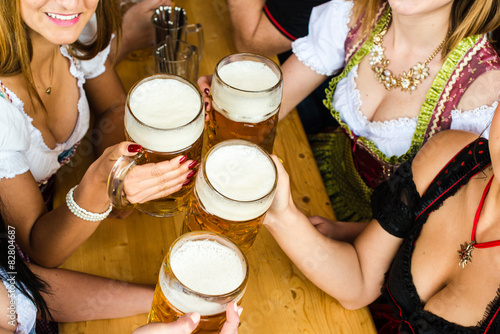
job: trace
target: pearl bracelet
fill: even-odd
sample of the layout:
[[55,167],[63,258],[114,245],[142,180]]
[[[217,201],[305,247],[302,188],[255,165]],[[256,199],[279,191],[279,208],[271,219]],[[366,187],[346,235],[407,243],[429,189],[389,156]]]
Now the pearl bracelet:
[[66,203],[70,211],[76,216],[81,219],[88,221],[100,221],[105,219],[109,214],[112,210],[113,207],[111,203],[110,206],[105,212],[101,213],[94,213],[86,210],[80,207],[75,201],[73,195],[74,190],[77,186],[70,189],[66,196]]

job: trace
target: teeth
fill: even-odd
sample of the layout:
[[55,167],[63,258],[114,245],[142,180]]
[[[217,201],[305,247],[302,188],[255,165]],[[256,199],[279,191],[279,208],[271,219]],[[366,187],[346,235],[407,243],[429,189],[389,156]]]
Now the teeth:
[[75,19],[80,14],[68,15],[60,15],[52,13],[46,13],[48,16],[54,19],[66,21],[67,19],[67,21]]

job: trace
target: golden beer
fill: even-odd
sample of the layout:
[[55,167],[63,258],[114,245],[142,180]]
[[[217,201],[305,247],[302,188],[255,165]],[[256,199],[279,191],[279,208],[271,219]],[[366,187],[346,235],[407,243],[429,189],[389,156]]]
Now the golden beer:
[[272,153],[278,120],[278,116],[282,95],[282,74],[278,65],[268,58],[253,53],[238,53],[223,58],[215,68],[211,86],[212,108],[207,129],[209,147],[228,139],[243,139],[258,144],[268,152]]
[[182,235],[172,245],[161,267],[152,305],[148,318],[148,323],[155,322],[173,322],[183,315],[190,312],[198,312],[201,316],[200,322],[194,333],[219,333],[226,318],[226,306],[233,301],[240,302],[246,288],[248,277],[248,265],[244,253],[232,242],[223,236],[210,232],[195,232]]
[[[164,217],[183,210],[187,207],[194,183],[192,182],[185,186],[184,186],[178,191],[166,197],[153,200],[143,203],[137,204],[138,209],[147,213],[154,213],[154,215]],[[203,136],[200,136],[195,143],[182,150],[177,152],[167,153],[155,152],[143,147],[142,152],[143,156],[138,159],[138,164],[151,163],[155,163],[172,159],[181,155],[186,155],[190,159],[194,159],[200,161],[203,143]],[[126,133],[127,140],[136,142],[127,132]]]
[[[125,132],[127,139],[141,145],[143,151],[131,159],[127,157],[120,158],[113,168],[108,181],[108,192],[114,205],[120,207],[123,195],[123,182],[129,170],[135,165],[150,163],[156,163],[172,159],[180,155],[186,155],[188,159],[200,161],[203,143],[204,115],[202,105],[202,95],[198,88],[187,80],[175,75],[163,74],[158,74],[143,79],[134,85],[127,96],[127,102],[125,110]],[[164,217],[171,216],[180,212],[186,208],[193,187],[191,184],[183,187],[180,191],[163,198],[137,204],[138,209],[153,216]]]
[[197,175],[193,192],[187,213],[184,222],[184,231],[207,230],[222,234],[237,244],[244,252],[248,251],[254,242],[266,213],[272,202],[276,190],[277,176],[276,168],[268,153],[257,145],[244,140],[227,140],[216,145],[208,152]]

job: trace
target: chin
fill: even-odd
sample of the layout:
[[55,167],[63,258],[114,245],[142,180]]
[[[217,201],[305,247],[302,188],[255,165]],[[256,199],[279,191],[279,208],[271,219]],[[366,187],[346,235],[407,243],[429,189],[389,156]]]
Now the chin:
[[50,42],[54,44],[61,45],[68,45],[72,44],[76,41],[77,41],[81,33],[81,31],[77,32],[74,32],[70,33],[60,34],[53,36],[47,36],[46,39]]

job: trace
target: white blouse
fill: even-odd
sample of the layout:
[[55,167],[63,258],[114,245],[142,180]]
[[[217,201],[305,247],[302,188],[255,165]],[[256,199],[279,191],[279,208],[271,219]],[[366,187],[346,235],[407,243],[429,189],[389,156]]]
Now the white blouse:
[[[349,31],[348,24],[351,14],[353,2],[344,0],[332,0],[312,9],[309,25],[309,35],[299,39],[292,43],[292,49],[298,60],[321,75],[334,75],[343,68],[345,55],[344,44]],[[333,99],[333,106],[339,113],[340,117],[357,136],[364,137],[374,142],[381,152],[388,156],[400,156],[404,154],[410,149],[411,141],[417,125],[417,117],[411,118],[398,118],[383,122],[376,121],[371,123],[362,112],[362,100],[356,84],[358,66],[354,66],[349,74],[337,84]],[[489,125],[498,102],[490,106],[485,106],[472,110],[465,111],[457,110],[451,110],[451,129],[460,129],[480,133],[487,138],[489,134]]]
[[[16,334],[27,334],[32,332],[34,328],[36,320],[37,311],[36,307],[31,300],[27,297],[14,285],[11,283],[15,283],[15,277],[13,277],[14,281],[9,281],[7,280],[9,276],[6,271],[2,268],[0,268],[0,273],[3,278],[2,281],[8,293],[11,300],[11,305],[15,306],[16,319],[17,323]],[[9,321],[11,320],[9,317]]]
[[7,94],[9,98],[0,98],[0,178],[12,178],[29,170],[37,182],[42,182],[54,174],[62,166],[58,159],[62,159],[65,151],[69,150],[84,137],[89,127],[90,110],[83,86],[87,79],[96,77],[105,71],[105,62],[109,53],[109,46],[95,57],[87,61],[77,61],[69,53],[66,46],[60,46],[60,52],[68,59],[70,74],[76,78],[80,96],[78,102],[78,117],[74,130],[66,142],[57,144],[55,148],[51,149],[45,144],[41,132],[31,124],[33,119],[24,112],[24,102],[16,96],[15,92],[2,85],[2,87]]

